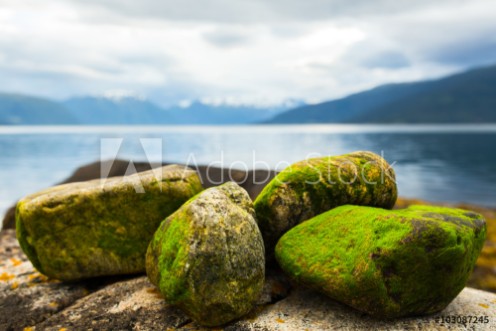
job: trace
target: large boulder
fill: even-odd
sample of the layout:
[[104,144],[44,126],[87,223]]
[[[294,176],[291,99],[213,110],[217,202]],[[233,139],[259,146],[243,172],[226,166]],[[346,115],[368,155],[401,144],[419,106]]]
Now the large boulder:
[[146,269],[151,282],[157,286],[168,302],[181,308],[199,324],[210,326],[221,325],[244,315],[250,311],[260,295],[264,284],[265,263],[263,241],[256,223],[252,203],[246,191],[232,181],[221,186],[208,189],[189,201],[162,223],[150,244],[146,259]]
[[412,206],[406,209],[390,211],[377,208],[347,205],[333,209],[295,227],[282,237],[276,246],[276,258],[283,270],[297,282],[310,286],[325,294],[358,310],[380,318],[393,318],[435,313],[444,309],[463,290],[486,238],[485,222],[481,215],[463,210],[442,207]]
[[[487,233],[486,241],[477,261],[476,266],[469,279],[468,286],[493,292],[496,292],[496,210],[486,207],[462,203],[453,204],[445,203],[440,203],[443,205],[468,210],[472,210],[482,215],[486,221]],[[399,198],[395,207],[399,209],[407,207],[414,204],[432,205],[434,203],[423,200],[413,199]]]
[[257,198],[254,203],[260,228],[264,239],[266,251],[270,258],[277,240],[287,231],[298,224],[335,207],[346,204],[363,205],[387,208],[393,208],[397,197],[397,190],[394,171],[382,157],[371,152],[355,152],[349,154],[309,159],[291,165],[278,174],[263,190]]
[[17,209],[17,234],[21,247],[37,269],[46,276],[62,280],[76,280],[98,276],[138,273],[144,271],[146,249],[151,238],[163,219],[172,213],[186,201],[203,189],[195,171],[181,166],[169,166],[124,177],[114,177],[102,182],[98,180],[60,185],[29,196],[18,202]]

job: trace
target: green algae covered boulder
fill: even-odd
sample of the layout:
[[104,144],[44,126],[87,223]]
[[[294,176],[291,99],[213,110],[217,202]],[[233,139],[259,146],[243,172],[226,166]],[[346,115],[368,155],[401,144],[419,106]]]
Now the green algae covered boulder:
[[254,203],[259,226],[264,239],[266,251],[270,257],[277,241],[284,233],[296,225],[326,211],[338,206],[347,204],[373,206],[389,209],[393,207],[397,198],[397,190],[394,171],[382,157],[371,152],[360,151],[339,156],[332,156],[309,159],[291,165],[278,174],[262,191]]
[[263,241],[255,220],[252,203],[246,191],[233,182],[229,182],[221,186],[208,189],[190,200],[161,224],[149,246],[146,258],[146,269],[150,281],[158,287],[168,303],[178,306],[201,325],[212,326],[221,325],[238,318],[249,312],[260,295],[263,287],[265,266]]
[[333,209],[295,227],[282,236],[276,247],[276,258],[283,270],[296,281],[314,288],[343,303],[379,318],[393,318],[438,312],[445,308],[463,289],[481,250],[486,236],[485,220],[479,214],[459,209],[424,206],[412,206],[406,209],[392,211],[369,207],[347,205]]
[[145,271],[145,256],[147,247],[155,231],[163,219],[178,209],[183,203],[203,189],[200,180],[195,171],[181,166],[173,165],[124,177],[109,178],[104,181],[98,180],[60,185],[26,197],[18,202],[16,213],[17,237],[23,250],[36,268],[42,273],[53,278],[70,281],[99,276],[139,273]]

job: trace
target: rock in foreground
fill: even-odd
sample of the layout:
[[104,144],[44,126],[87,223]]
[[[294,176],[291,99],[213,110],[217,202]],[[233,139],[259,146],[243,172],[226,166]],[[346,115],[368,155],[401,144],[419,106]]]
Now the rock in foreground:
[[276,248],[276,257],[283,270],[298,282],[311,286],[333,298],[359,310],[380,318],[392,318],[434,313],[442,310],[455,298],[464,287],[484,243],[486,234],[485,221],[479,214],[458,209],[437,207],[415,206],[402,210],[390,211],[376,208],[347,205],[339,207],[318,216],[288,231],[279,241]]
[[264,284],[265,263],[263,241],[255,220],[252,203],[246,191],[234,183],[230,182],[218,187],[208,189],[189,201],[162,223],[150,244],[147,254],[146,265],[147,273],[152,283],[159,287],[167,302],[179,307],[200,324],[210,326],[222,325],[249,312],[260,295]]
[[362,151],[343,155],[317,158],[301,161],[286,168],[273,179],[262,191],[254,203],[260,228],[264,239],[266,251],[270,256],[277,241],[284,233],[296,225],[326,211],[338,206],[347,204],[373,206],[390,209],[394,206],[397,196],[397,190],[394,171],[382,157],[371,152]]
[[23,250],[36,268],[45,275],[62,280],[76,280],[98,276],[138,273],[145,271],[145,256],[148,243],[162,220],[172,213],[191,197],[203,189],[195,171],[179,166],[168,166],[130,176],[109,178],[103,183],[99,180],[61,185],[45,190],[22,199],[17,206],[17,236]]

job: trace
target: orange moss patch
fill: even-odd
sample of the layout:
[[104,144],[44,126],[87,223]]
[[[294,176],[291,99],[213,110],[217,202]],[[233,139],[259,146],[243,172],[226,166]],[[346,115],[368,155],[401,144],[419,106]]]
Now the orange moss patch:
[[11,258],[10,260],[13,266],[15,267],[20,265],[21,263],[22,265],[22,261],[20,260],[15,258]]
[[15,279],[15,275],[4,272],[1,274],[0,275],[0,281],[4,281],[4,282],[12,280],[14,277]]

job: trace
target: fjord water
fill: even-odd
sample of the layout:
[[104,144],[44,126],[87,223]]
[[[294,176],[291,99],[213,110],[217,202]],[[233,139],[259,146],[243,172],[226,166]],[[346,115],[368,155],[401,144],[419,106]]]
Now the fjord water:
[[[0,210],[1,214],[20,197],[62,181],[81,165],[102,159],[112,159],[120,143],[118,158],[140,161],[210,164],[214,166],[231,166],[238,169],[267,167],[281,169],[293,162],[310,157],[341,154],[359,150],[369,150],[383,155],[387,161],[394,165],[400,196],[447,202],[464,202],[496,207],[496,125],[326,125],[268,126],[182,126],[84,127],[80,126],[72,127],[61,126],[51,127],[0,127]],[[113,143],[114,148],[108,148],[108,141]]]

